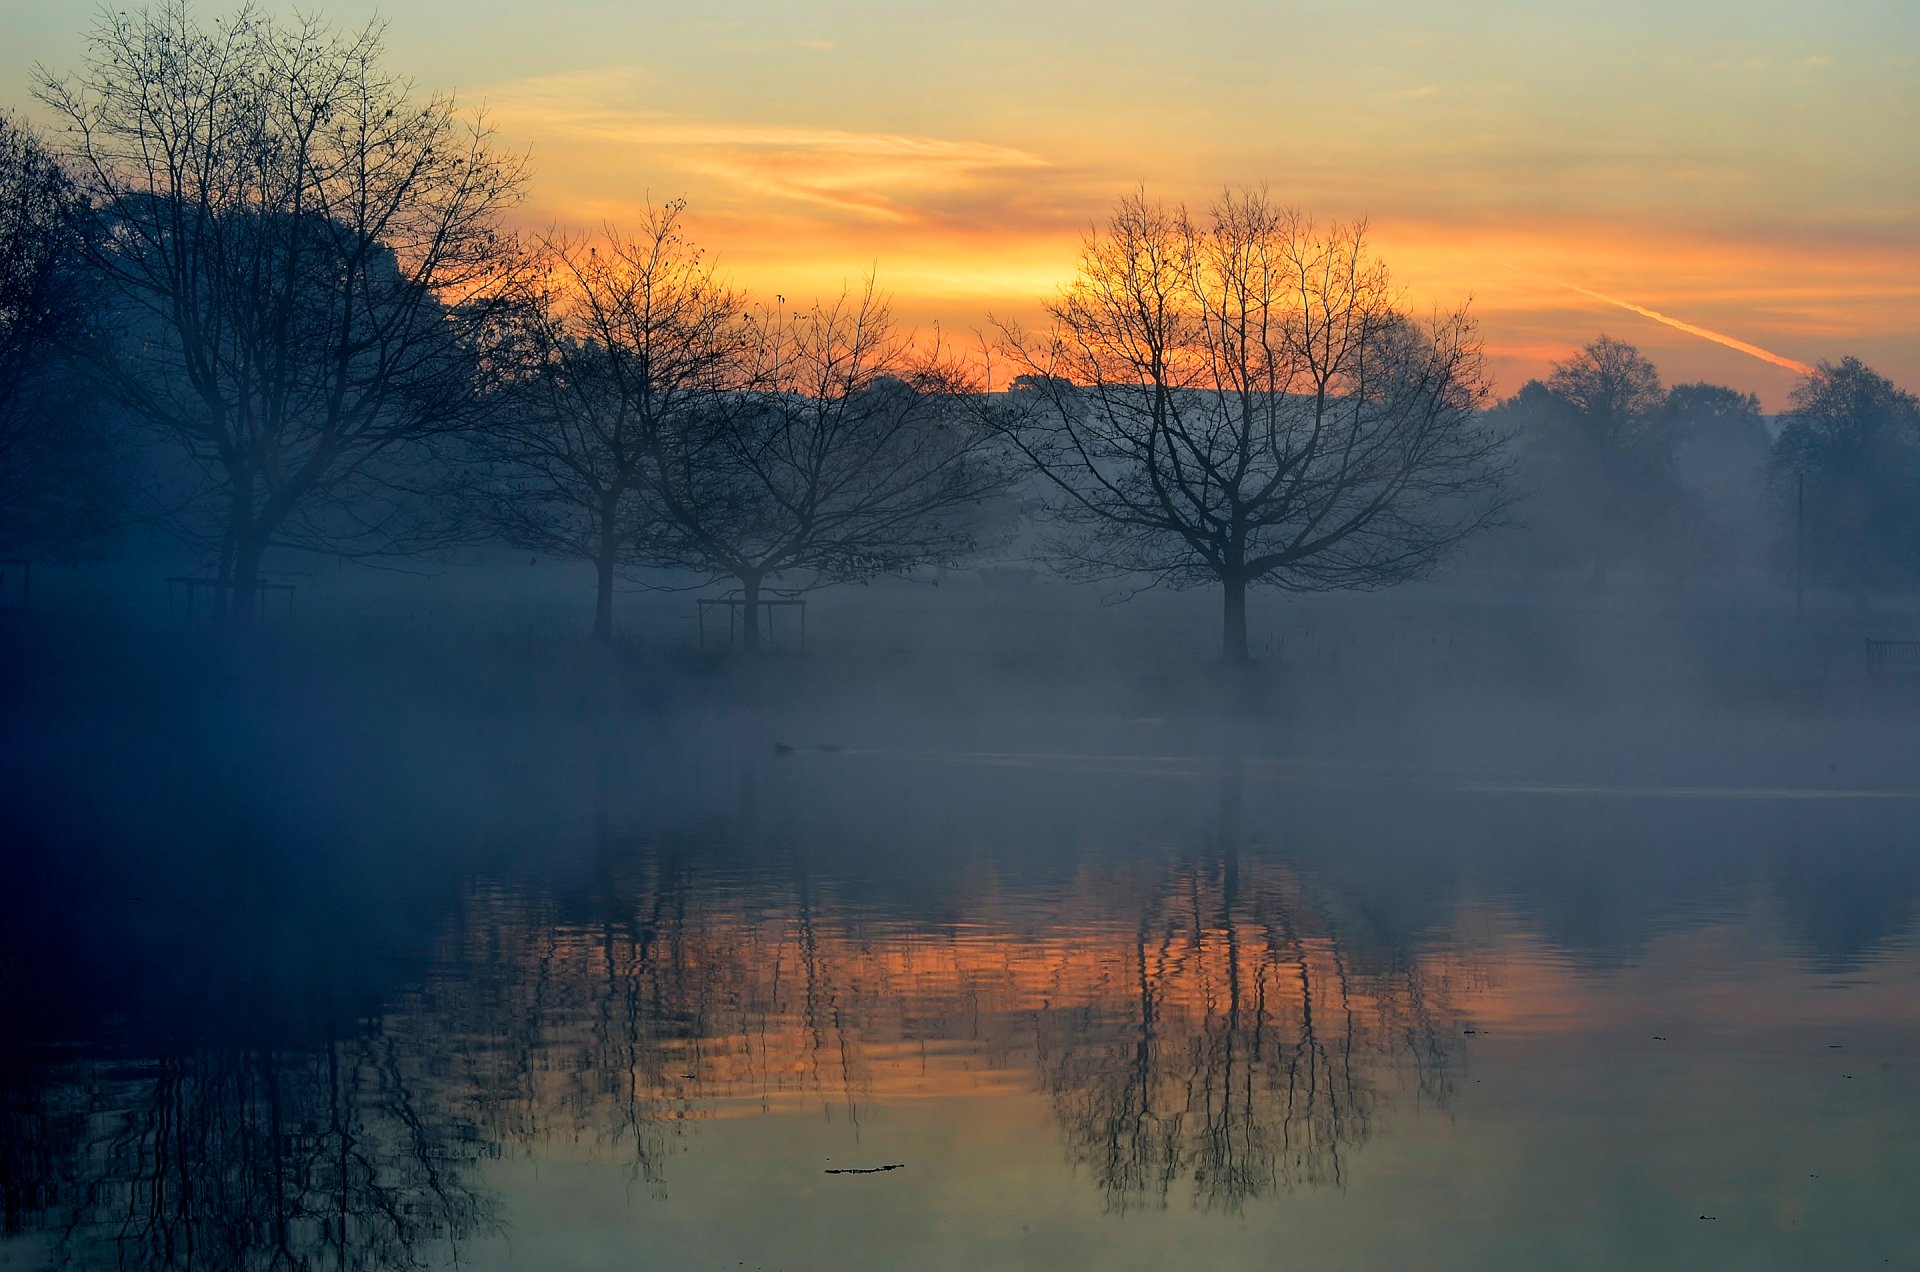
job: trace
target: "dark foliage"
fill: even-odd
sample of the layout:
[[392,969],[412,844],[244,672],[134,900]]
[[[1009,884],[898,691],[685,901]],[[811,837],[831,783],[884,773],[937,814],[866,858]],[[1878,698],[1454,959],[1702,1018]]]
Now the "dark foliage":
[[1920,401],[1852,357],[1837,364],[1822,362],[1795,390],[1772,453],[1771,471],[1779,531],[1776,559],[1786,574],[1803,572],[1807,582],[1855,591],[1911,586],[1920,581]]
[[14,556],[48,553],[67,558],[84,550],[121,516],[105,412],[69,355],[88,341],[89,281],[81,265],[87,211],[65,170],[28,128],[0,113],[0,553]]

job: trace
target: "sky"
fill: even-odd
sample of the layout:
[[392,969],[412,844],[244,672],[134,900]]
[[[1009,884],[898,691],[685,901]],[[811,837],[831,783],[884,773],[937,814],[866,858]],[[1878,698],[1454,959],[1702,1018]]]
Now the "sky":
[[[1417,310],[1472,302],[1500,392],[1509,393],[1602,332],[1639,345],[1672,383],[1705,378],[1758,393],[1769,410],[1782,408],[1802,366],[1854,354],[1910,389],[1920,390],[1920,4],[1910,0],[1616,0],[1572,6],[1525,0],[1264,0],[922,3],[868,0],[661,2],[410,0],[406,5],[339,0],[320,9],[343,27],[384,15],[391,67],[486,112],[505,146],[529,153],[535,172],[521,217],[531,229],[631,224],[647,200],[687,199],[689,227],[738,285],[793,301],[833,294],[873,272],[906,324],[968,342],[995,317],[1029,321],[1072,274],[1082,236],[1130,189],[1200,205],[1225,187],[1255,185],[1323,220],[1368,217],[1374,245]],[[76,67],[93,12],[89,5],[0,0],[0,102],[33,116],[32,67]]]

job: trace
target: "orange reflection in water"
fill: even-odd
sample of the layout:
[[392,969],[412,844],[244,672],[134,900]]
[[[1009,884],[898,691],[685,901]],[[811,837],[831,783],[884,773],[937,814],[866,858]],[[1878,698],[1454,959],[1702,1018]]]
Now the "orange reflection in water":
[[447,962],[458,973],[438,979],[408,1014],[444,1040],[454,1024],[452,1054],[506,1136],[617,1145],[651,1173],[689,1120],[807,1106],[838,1108],[849,1118],[874,1101],[1039,1094],[1050,1102],[1072,1157],[1118,1207],[1163,1199],[1175,1183],[1192,1184],[1204,1205],[1232,1208],[1263,1191],[1341,1180],[1346,1154],[1365,1141],[1391,1090],[1444,1103],[1461,1042],[1451,969],[1352,941],[1288,871],[1227,856],[1158,879],[1082,879],[1044,905],[1014,905],[990,894],[964,918],[919,924],[877,919],[823,885],[801,882],[781,897],[695,894],[664,878],[603,902],[601,922],[557,921],[542,904],[501,892],[475,894]]

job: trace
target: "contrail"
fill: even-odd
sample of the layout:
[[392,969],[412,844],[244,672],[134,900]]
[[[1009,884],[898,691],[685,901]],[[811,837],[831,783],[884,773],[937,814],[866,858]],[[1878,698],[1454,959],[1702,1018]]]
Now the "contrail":
[[1806,364],[1733,337],[1674,318],[1647,307],[1604,294],[1576,284],[1513,266],[1508,267],[1518,272],[1527,273],[1591,298],[1622,308],[1673,328],[1727,347],[1801,375],[1811,374],[1813,368]]

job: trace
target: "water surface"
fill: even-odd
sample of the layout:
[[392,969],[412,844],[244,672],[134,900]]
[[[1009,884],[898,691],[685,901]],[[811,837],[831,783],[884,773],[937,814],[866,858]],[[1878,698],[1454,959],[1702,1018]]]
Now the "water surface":
[[580,761],[574,780],[517,799],[513,818],[322,794],[245,806],[146,797],[41,838],[7,910],[3,1266],[638,1268],[1324,1267],[1798,1268],[1920,1263],[1920,963],[1912,943],[1920,804],[1895,787],[1558,781],[1236,759],[1195,752],[773,747],[753,738],[716,756]]

